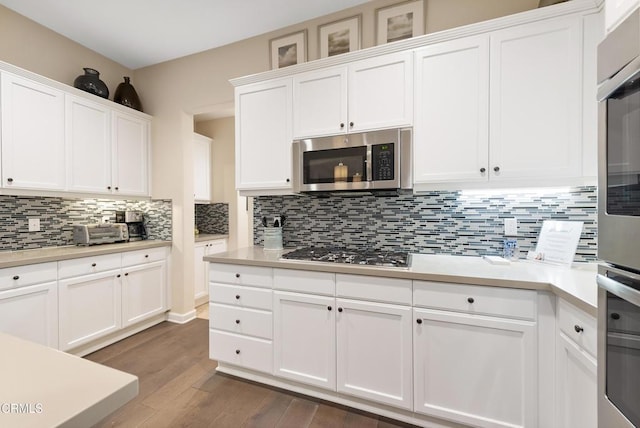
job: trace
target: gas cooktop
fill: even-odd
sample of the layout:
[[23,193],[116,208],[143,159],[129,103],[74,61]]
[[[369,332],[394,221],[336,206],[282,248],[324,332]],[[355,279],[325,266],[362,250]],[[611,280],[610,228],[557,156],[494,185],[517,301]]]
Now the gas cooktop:
[[400,251],[390,251],[370,249],[350,249],[338,247],[304,247],[284,254],[282,258],[290,260],[315,261],[326,262],[365,265],[408,268],[408,253]]

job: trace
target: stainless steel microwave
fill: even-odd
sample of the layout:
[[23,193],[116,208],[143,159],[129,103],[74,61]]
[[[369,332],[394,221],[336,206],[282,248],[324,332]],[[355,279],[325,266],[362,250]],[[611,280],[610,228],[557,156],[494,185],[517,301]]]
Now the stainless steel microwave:
[[412,128],[402,128],[306,139],[294,141],[292,147],[293,173],[293,187],[295,192],[321,192],[408,189],[412,188],[412,145]]

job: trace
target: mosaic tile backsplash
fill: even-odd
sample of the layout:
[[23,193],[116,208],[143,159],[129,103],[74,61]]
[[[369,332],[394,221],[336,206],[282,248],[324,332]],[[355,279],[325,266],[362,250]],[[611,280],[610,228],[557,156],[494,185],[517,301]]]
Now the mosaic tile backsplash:
[[[145,215],[145,224],[150,239],[171,240],[172,234],[171,200],[134,201],[91,199],[72,199],[53,197],[0,196],[0,250],[20,250],[56,246],[72,245],[72,223],[96,223],[101,221],[104,216],[109,216],[111,222],[115,222],[115,210],[133,210],[142,211]],[[41,230],[37,232],[28,232],[28,218],[39,218]]]
[[262,216],[286,215],[286,221],[283,230],[283,242],[286,247],[319,246],[369,247],[432,254],[447,254],[473,256],[489,254],[502,255],[504,218],[516,217],[518,222],[517,250],[520,258],[524,258],[528,250],[534,250],[543,220],[583,221],[584,225],[575,260],[580,262],[597,260],[597,193],[595,185],[554,192],[502,193],[482,192],[436,192],[413,195],[410,191],[396,196],[342,196],[335,194],[324,197],[308,195],[257,197],[254,201],[254,243],[262,246],[263,238]]
[[203,234],[229,234],[229,207],[227,203],[213,203],[211,204],[195,204],[195,227]]

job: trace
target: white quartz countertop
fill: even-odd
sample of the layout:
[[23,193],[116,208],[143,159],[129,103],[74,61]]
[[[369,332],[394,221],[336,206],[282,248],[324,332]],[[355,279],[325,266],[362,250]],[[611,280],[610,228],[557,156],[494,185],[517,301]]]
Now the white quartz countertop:
[[0,426],[16,428],[67,427],[89,427],[95,424],[138,395],[138,377],[50,348],[5,334],[0,332]]
[[0,252],[0,268],[4,268],[63,260],[114,253],[139,250],[173,245],[171,241],[151,240],[143,240],[141,241],[97,245],[91,246],[70,246],[48,247],[36,249]]
[[291,260],[281,259],[281,255],[291,250],[274,251],[255,246],[207,256],[203,259],[210,262],[307,270],[401,278],[430,281],[527,289],[552,291],[593,316],[597,316],[597,286],[596,281],[597,263],[573,264],[572,268],[541,263],[535,261],[521,260],[505,265],[492,264],[480,257],[440,255],[412,254],[411,268],[381,267]]

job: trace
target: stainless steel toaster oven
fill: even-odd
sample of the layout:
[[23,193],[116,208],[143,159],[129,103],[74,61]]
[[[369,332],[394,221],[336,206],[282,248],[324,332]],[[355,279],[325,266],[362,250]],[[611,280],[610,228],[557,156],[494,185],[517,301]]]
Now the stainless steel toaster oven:
[[92,245],[122,242],[128,241],[129,237],[127,224],[123,223],[97,223],[93,224],[73,224],[73,242],[77,245]]

